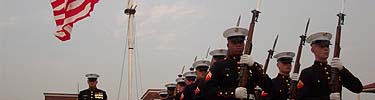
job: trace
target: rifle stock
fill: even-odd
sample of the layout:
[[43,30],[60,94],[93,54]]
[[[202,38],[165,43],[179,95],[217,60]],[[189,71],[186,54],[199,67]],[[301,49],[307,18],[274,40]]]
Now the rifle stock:
[[[253,10],[252,12],[253,14],[249,29],[249,30],[246,43],[245,47],[244,54],[246,54],[250,55],[251,53],[252,48],[253,44],[252,43],[253,33],[255,25],[255,23],[257,20],[260,12],[256,10]],[[248,67],[245,67],[245,65],[241,65],[240,74],[240,82],[239,86],[244,87],[246,86],[249,76],[249,74]]]
[[[252,13],[253,13],[251,22],[249,28],[247,39],[245,46],[244,54],[246,54],[250,55],[251,53],[253,44],[252,43],[253,34],[255,25],[255,21],[256,23],[260,12],[261,11],[257,11],[255,8],[253,11],[252,9]],[[241,64],[240,67],[240,77],[239,75],[240,79],[239,86],[242,87],[246,87],[249,77],[249,67],[247,65]]]
[[[335,41],[334,52],[333,57],[335,57],[339,58],[340,54],[341,46],[340,48],[341,32],[341,25],[345,24],[344,23],[344,18],[345,14],[341,13],[340,13],[336,15],[338,16],[338,22],[336,30],[336,36]],[[330,85],[331,93],[340,92],[339,77],[339,73],[337,68],[332,68],[331,71],[331,78],[332,78],[329,84]]]

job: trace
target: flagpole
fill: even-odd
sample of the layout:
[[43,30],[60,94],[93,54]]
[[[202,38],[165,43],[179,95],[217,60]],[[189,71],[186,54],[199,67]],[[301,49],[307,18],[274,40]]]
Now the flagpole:
[[79,95],[80,90],[79,92],[79,82],[77,82],[77,92]]
[[128,15],[129,18],[128,23],[127,37],[128,41],[128,86],[127,93],[128,99],[126,100],[132,100],[131,96],[132,84],[132,64],[134,52],[134,35],[133,31],[134,27],[133,25],[134,21],[134,15],[136,11],[136,9],[135,11],[136,5],[133,4],[133,0],[128,0],[127,7],[127,9],[125,9],[125,14]]

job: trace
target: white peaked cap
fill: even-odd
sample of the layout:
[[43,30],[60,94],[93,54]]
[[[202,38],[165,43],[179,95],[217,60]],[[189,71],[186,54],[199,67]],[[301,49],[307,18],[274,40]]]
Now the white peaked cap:
[[295,55],[295,53],[293,52],[282,52],[280,53],[279,53],[275,55],[274,54],[274,58],[278,59],[281,58],[292,58],[292,60]]
[[167,83],[165,86],[165,87],[170,88],[176,87],[176,83]]
[[314,41],[321,40],[325,40],[330,41],[332,37],[332,34],[328,32],[318,32],[316,33],[315,33],[311,35],[308,37],[307,36],[306,42],[309,43],[313,43]]
[[179,76],[176,80],[177,83],[182,82],[184,82],[184,78],[180,77]]
[[227,49],[216,49],[211,51],[208,53],[212,56],[226,56],[227,52]]
[[191,77],[196,77],[197,76],[194,71],[188,71],[190,72],[186,72],[182,75],[186,78],[187,77],[193,76]]
[[88,78],[98,78],[99,76],[100,75],[96,74],[91,73],[89,74],[84,75]]
[[227,38],[234,36],[245,36],[246,38],[248,31],[246,28],[238,27],[233,27],[231,28],[230,28],[224,31],[223,35],[226,39]]
[[210,61],[205,59],[201,59],[203,60],[198,60],[193,63],[193,67],[196,68],[199,66],[205,66],[209,67],[210,63]]

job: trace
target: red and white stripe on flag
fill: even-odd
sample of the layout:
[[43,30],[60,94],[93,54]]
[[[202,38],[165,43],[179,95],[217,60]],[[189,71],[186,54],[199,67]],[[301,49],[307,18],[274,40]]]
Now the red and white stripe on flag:
[[55,34],[56,37],[62,41],[65,41],[70,39],[70,34],[72,30],[73,26],[74,23],[89,16],[90,16],[90,12],[92,12],[94,8],[94,5],[100,0],[51,0],[51,4],[53,9],[53,12],[55,20],[57,26],[57,30]]

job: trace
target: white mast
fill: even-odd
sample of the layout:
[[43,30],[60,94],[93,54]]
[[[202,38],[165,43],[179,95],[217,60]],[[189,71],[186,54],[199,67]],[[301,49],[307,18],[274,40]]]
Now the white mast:
[[135,11],[136,5],[134,4],[134,0],[128,0],[127,7],[125,10],[125,14],[129,16],[128,25],[127,35],[128,43],[128,86],[127,95],[128,99],[126,100],[131,100],[132,81],[132,64],[133,58],[132,58],[134,54],[134,35],[133,31],[134,27],[134,15],[136,11],[136,9]]

